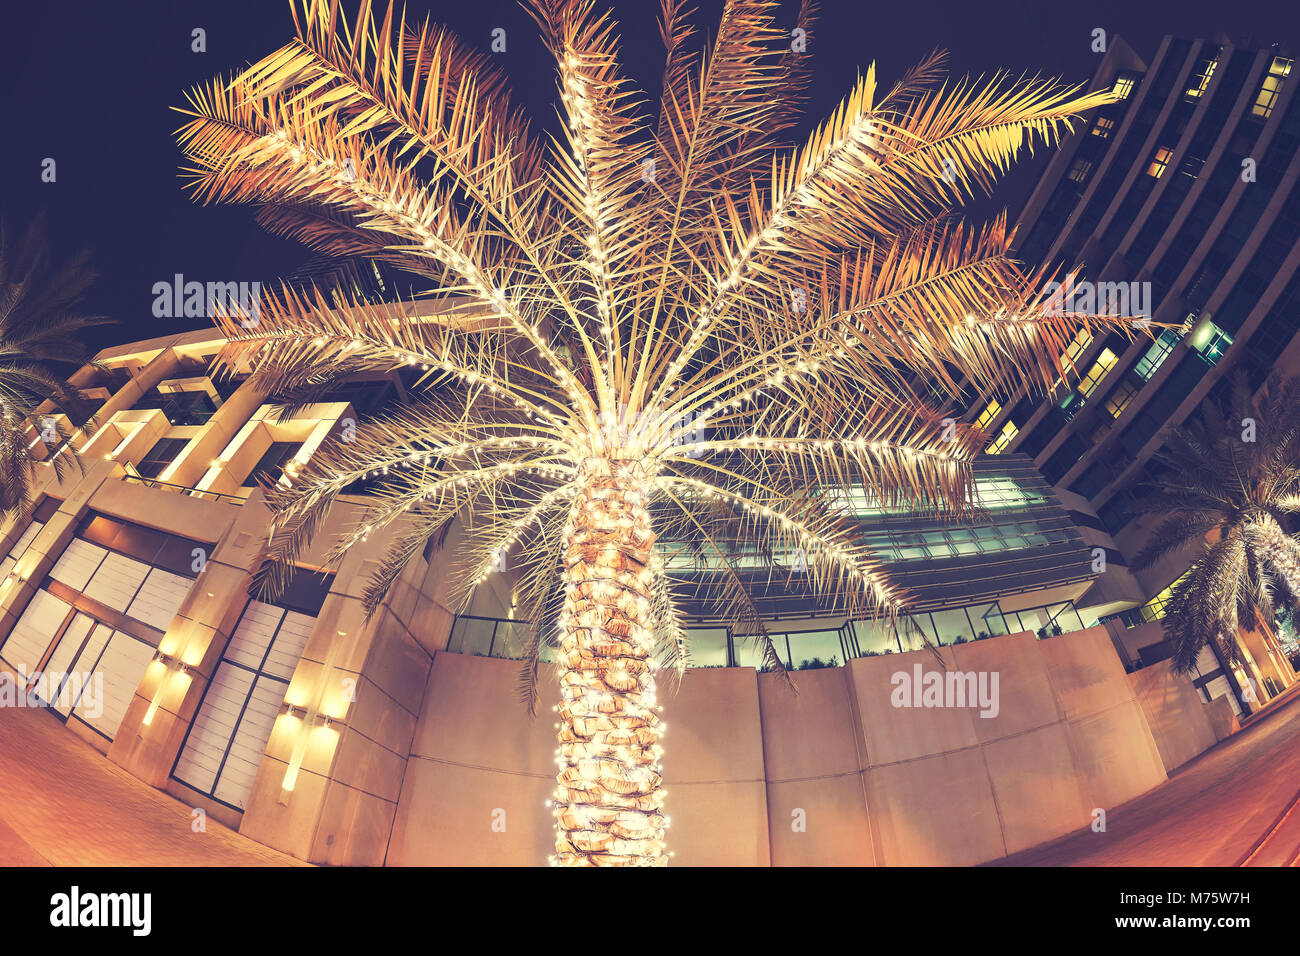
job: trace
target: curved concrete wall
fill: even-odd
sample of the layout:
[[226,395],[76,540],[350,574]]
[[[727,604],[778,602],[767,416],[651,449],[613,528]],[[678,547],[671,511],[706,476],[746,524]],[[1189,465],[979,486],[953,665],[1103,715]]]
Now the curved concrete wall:
[[[940,669],[929,651],[854,660],[846,667],[796,673],[797,693],[778,677],[744,668],[690,670],[677,690],[661,688],[667,732],[663,759],[675,865],[961,865],[999,858],[1088,825],[1094,808],[1110,809],[1165,780],[1165,769],[1140,705],[1103,627],[1041,641],[1024,633],[941,650],[949,670],[998,673],[998,714],[982,718],[974,707],[909,708],[892,705],[893,674]],[[552,849],[552,816],[544,804],[553,790],[555,683],[546,679],[538,719],[530,720],[516,695],[517,663],[441,652],[435,656],[401,791],[387,855],[387,864],[529,865],[544,864]]]

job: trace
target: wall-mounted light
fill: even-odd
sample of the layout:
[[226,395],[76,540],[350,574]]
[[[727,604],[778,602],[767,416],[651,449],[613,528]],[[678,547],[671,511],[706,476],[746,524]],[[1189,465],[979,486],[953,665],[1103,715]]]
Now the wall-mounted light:
[[[156,650],[153,658],[154,662],[161,663],[166,670],[174,667],[175,673],[191,677],[195,671],[195,667],[181,659],[162,652],[161,650]],[[142,719],[142,726],[150,726],[159,708],[164,685],[169,678],[164,675],[159,681],[146,713]]]

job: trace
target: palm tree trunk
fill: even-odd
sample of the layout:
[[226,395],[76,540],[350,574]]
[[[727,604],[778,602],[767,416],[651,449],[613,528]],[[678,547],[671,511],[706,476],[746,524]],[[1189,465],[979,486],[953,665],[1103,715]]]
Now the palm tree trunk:
[[585,489],[573,507],[565,533],[564,606],[559,620],[561,683],[558,764],[556,859],[560,865],[665,865],[663,800],[658,743],[661,732],[650,660],[653,651],[650,560],[654,540],[638,463],[592,459],[584,472]]

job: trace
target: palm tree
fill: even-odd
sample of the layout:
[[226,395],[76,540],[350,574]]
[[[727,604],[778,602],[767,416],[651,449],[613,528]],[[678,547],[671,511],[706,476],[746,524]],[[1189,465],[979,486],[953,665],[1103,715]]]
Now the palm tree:
[[[365,595],[372,609],[408,561],[459,519],[467,531],[457,593],[466,595],[508,554],[517,608],[532,624],[522,686],[532,707],[542,649],[555,639],[560,684],[556,863],[657,865],[666,859],[655,670],[686,664],[681,598],[702,597],[760,649],[767,668],[783,671],[748,588],[756,563],[804,581],[848,614],[894,614],[907,600],[854,533],[854,497],[967,509],[979,432],[920,400],[910,383],[1051,384],[1077,328],[1117,323],[1043,308],[1043,275],[1026,275],[1011,258],[1005,219],[974,229],[947,219],[948,207],[988,188],[1034,136],[1054,141],[1080,112],[1111,100],[1039,79],[960,80],[934,89],[943,57],[932,56],[889,89],[878,88],[874,67],[800,149],[783,150],[778,136],[793,126],[809,73],[766,1],[730,0],[704,53],[691,50],[692,24],[681,2],[663,2],[661,30],[667,51],[658,116],[651,118],[620,68],[614,23],[588,0],[533,0],[528,7],[556,61],[564,127],[549,149],[540,145],[490,61],[442,27],[371,18],[368,2],[350,26],[334,4],[307,0],[295,16],[297,38],[236,77],[192,92],[180,138],[199,200],[255,202],[264,223],[331,256],[365,256],[428,280],[445,295],[437,309],[287,288],[263,302],[257,323],[223,314],[223,366],[246,370],[286,402],[309,401],[329,381],[364,370],[405,368],[421,375],[417,401],[322,448],[286,488],[267,490],[275,516],[263,582],[274,589],[341,491],[362,477],[378,478],[373,508],[335,546],[336,558],[370,534],[389,534],[392,548]],[[811,28],[813,4],[805,2],[799,24]]]
[[1207,401],[1197,416],[1171,431],[1154,460],[1164,468],[1131,510],[1136,515],[1162,515],[1134,564],[1147,568],[1165,555],[1193,545],[1201,551],[1175,587],[1165,609],[1164,628],[1175,649],[1173,667],[1179,672],[1191,671],[1200,650],[1213,640],[1230,662],[1238,659],[1237,640],[1239,624],[1251,629],[1261,622],[1274,629],[1279,610],[1294,621],[1300,608],[1300,545],[1286,527],[1300,506],[1300,378],[1282,379],[1275,374],[1255,396],[1243,372],[1236,372],[1226,406]]
[[[85,427],[91,419],[91,405],[49,368],[48,363],[64,363],[79,367],[87,361],[86,349],[75,334],[85,328],[106,322],[104,318],[79,314],[74,310],[97,276],[87,267],[88,254],[83,252],[57,267],[52,265],[45,215],[37,215],[17,240],[0,220],[0,516],[26,515],[32,504],[30,488],[35,462],[48,455],[60,477],[70,464],[80,464],[61,415],[75,428]],[[45,445],[45,456],[34,456],[31,451],[38,441]]]

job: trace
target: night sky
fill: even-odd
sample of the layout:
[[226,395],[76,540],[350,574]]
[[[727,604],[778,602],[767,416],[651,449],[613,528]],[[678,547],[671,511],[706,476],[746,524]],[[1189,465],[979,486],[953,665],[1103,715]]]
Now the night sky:
[[[93,347],[161,335],[202,324],[203,320],[153,318],[151,286],[178,273],[202,281],[270,281],[307,258],[300,246],[261,233],[245,206],[194,206],[182,192],[176,173],[181,157],[172,135],[182,119],[168,108],[183,103],[183,91],[219,73],[226,74],[280,47],[293,33],[287,0],[80,0],[27,0],[7,5],[0,30],[0,108],[5,134],[0,144],[0,215],[19,228],[39,209],[47,210],[56,256],[89,248],[100,277],[85,310],[111,316],[118,325],[89,332]],[[1052,73],[1074,83],[1089,80],[1100,57],[1089,49],[1095,27],[1123,36],[1145,58],[1154,53],[1164,33],[1196,38],[1220,29],[1235,39],[1300,47],[1300,4],[1293,0],[1252,0],[1246,4],[1207,0],[1109,0],[1069,3],[1041,0],[1030,3],[824,0],[813,43],[815,78],[808,124],[823,117],[873,59],[885,86],[935,47],[948,49],[953,73],[1005,70]],[[408,18],[430,14],[487,49],[494,27],[506,29],[507,52],[496,54],[537,121],[554,123],[554,72],[530,19],[514,0],[459,2],[409,0]],[[616,1],[627,69],[655,95],[663,63],[654,0]],[[1041,156],[1004,181],[995,205],[1019,208],[1043,163]],[[703,0],[698,20],[711,33],[721,2]],[[57,182],[41,182],[42,161],[48,156],[57,162]],[[191,30],[206,30],[206,53],[191,52]],[[782,5],[792,26],[797,2]]]

